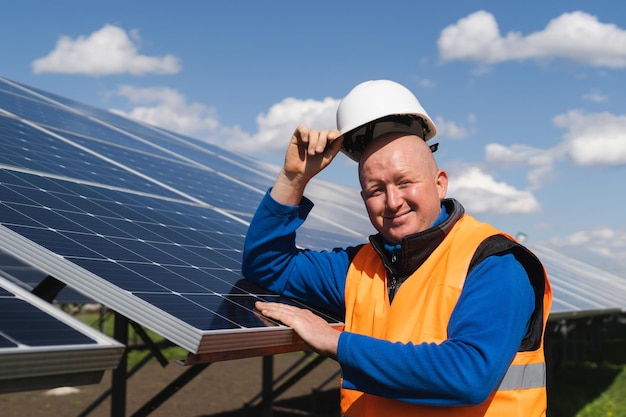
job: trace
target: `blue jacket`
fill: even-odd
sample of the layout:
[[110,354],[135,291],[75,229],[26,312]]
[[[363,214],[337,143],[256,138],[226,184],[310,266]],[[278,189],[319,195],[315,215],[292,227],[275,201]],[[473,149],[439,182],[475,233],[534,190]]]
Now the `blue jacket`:
[[[342,369],[344,387],[423,405],[439,405],[444,406],[474,404],[479,398],[488,396],[493,390],[517,351],[528,328],[528,323],[535,306],[534,292],[525,269],[511,253],[499,256],[489,256],[478,264],[467,277],[463,291],[449,323],[447,340],[443,345],[425,344],[418,345],[394,343],[344,331],[339,338],[338,361]],[[297,299],[343,317],[346,274],[355,248],[338,248],[320,252],[297,248],[295,240],[297,229],[305,220],[314,204],[304,197],[299,206],[285,206],[275,201],[268,192],[257,209],[248,231],[244,248],[242,271],[246,278],[280,294]],[[476,360],[467,360],[467,344],[480,347]],[[449,214],[443,209],[433,228],[445,220]],[[479,375],[494,375],[489,381],[482,380]],[[463,367],[458,367],[458,357],[464,357]],[[407,392],[413,393],[408,399]]]

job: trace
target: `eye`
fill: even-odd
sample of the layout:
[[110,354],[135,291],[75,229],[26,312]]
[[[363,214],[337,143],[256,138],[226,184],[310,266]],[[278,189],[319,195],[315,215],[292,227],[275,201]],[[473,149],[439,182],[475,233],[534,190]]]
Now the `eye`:
[[398,185],[401,188],[405,188],[413,184],[413,182],[409,180],[403,180],[399,182]]
[[382,194],[384,191],[385,190],[381,187],[377,187],[379,186],[375,187],[372,187],[366,190],[365,194],[367,199],[368,198],[375,197]]

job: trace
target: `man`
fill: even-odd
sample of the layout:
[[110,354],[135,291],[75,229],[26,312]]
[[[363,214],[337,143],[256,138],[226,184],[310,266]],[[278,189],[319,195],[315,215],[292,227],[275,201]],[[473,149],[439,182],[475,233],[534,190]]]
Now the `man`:
[[[432,154],[437,146],[425,143],[436,134],[436,127],[411,91],[392,81],[378,80],[359,84],[341,101],[337,113],[338,129],[316,131],[300,125],[292,136],[281,172],[261,203],[250,226],[244,247],[243,270],[245,277],[275,291],[344,316],[345,330],[337,331],[312,312],[284,304],[258,302],[255,307],[264,315],[290,326],[315,352],[335,358],[342,367],[341,396],[342,415],[351,416],[465,415],[470,416],[543,416],[546,412],[545,367],[543,336],[551,302],[551,289],[542,265],[531,253],[502,232],[467,215],[459,202],[445,198],[449,178],[444,170],[439,169]],[[362,195],[370,220],[377,232],[366,245],[320,252],[297,249],[294,235],[313,205],[304,195],[306,184],[332,161],[340,150],[357,162]]]

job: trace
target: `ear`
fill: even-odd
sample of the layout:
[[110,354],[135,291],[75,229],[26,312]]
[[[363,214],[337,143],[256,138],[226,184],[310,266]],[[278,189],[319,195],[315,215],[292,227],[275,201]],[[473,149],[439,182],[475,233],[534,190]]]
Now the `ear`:
[[448,175],[446,171],[444,170],[438,170],[435,180],[438,191],[438,193],[440,200],[444,199],[447,193],[448,183]]

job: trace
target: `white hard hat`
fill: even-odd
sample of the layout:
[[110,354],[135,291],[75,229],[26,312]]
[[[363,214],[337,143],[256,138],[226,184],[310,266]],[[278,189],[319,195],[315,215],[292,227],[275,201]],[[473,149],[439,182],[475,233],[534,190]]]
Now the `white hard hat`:
[[436,127],[416,97],[410,90],[398,83],[388,80],[372,80],[357,84],[340,103],[337,110],[337,128],[344,137],[341,150],[349,157],[358,162],[366,146],[374,139],[382,134],[392,132],[403,132],[416,135],[427,141],[434,137],[436,133]]

